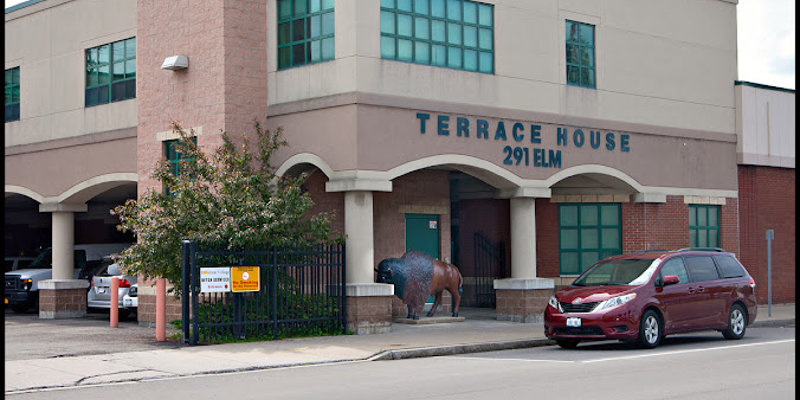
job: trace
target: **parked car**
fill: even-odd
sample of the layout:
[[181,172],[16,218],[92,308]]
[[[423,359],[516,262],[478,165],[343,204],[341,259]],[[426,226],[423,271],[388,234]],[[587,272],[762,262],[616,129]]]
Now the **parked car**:
[[118,295],[116,301],[118,306],[120,319],[124,319],[137,310],[126,307],[123,299],[129,292],[132,286],[137,283],[137,277],[124,275],[122,273],[119,264],[113,263],[99,270],[92,279],[90,289],[87,295],[87,307],[90,309],[111,309],[111,281],[112,277],[117,277],[119,281]]
[[123,305],[125,309],[131,310],[135,313],[138,308],[138,284],[134,283],[136,284],[132,284],[127,294],[124,295],[123,300]]
[[[9,305],[16,312],[24,312],[31,308],[38,308],[39,299],[38,282],[52,278],[52,248],[48,247],[39,254],[35,258],[26,268],[7,272],[5,274],[4,292],[5,304]],[[119,252],[130,246],[130,243],[113,243],[109,244],[86,244],[74,246],[74,264],[73,279],[89,279],[92,272],[102,261],[103,257]]]
[[546,337],[554,339],[561,348],[575,348],[580,341],[615,339],[637,343],[644,348],[653,348],[659,345],[665,336],[678,333],[705,330],[718,330],[726,339],[740,339],[745,335],[746,327],[756,319],[757,309],[754,280],[734,255],[721,249],[688,248],[675,251],[648,251],[622,256],[611,257],[597,262],[577,278],[574,282],[551,297],[544,313],[544,328]]

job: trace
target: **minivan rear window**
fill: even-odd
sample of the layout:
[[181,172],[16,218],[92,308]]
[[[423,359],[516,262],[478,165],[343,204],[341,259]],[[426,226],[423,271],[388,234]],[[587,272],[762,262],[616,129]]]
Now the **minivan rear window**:
[[740,277],[744,276],[744,270],[743,268],[736,259],[730,256],[713,256],[714,260],[719,267],[723,278],[729,278]]
[[719,279],[719,275],[711,256],[687,256],[689,257],[684,257],[686,266],[693,282],[698,282],[715,280]]

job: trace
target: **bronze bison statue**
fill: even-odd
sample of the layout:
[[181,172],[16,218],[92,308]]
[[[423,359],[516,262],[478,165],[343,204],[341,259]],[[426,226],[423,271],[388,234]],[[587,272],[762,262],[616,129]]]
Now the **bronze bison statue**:
[[430,256],[420,251],[412,249],[405,252],[401,258],[388,258],[381,261],[376,268],[377,274],[377,282],[394,284],[396,294],[406,305],[408,309],[408,317],[417,321],[429,295],[435,296],[435,301],[427,316],[433,316],[440,304],[443,290],[447,289],[453,299],[453,316],[457,317],[459,311],[463,279],[458,269],[455,265],[434,259]]

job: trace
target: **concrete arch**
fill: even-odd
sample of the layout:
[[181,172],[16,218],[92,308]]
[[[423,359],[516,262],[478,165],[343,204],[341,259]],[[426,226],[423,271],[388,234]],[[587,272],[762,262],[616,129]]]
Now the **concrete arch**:
[[284,161],[276,171],[276,176],[283,176],[288,173],[290,173],[298,168],[302,168],[302,165],[312,165],[321,171],[330,179],[336,174],[324,159],[314,154],[308,153],[300,153],[302,154],[297,154]]
[[58,203],[83,204],[99,194],[118,186],[128,183],[138,183],[138,174],[134,173],[112,173],[94,177],[79,183],[73,186],[60,195],[56,196],[54,200]]
[[25,187],[16,185],[5,185],[5,189],[6,197],[10,194],[18,194],[32,199],[36,201],[41,204],[45,201],[45,196]]
[[560,171],[554,174],[545,180],[546,187],[552,187],[559,182],[569,178],[581,175],[604,175],[614,178],[628,186],[634,191],[638,193],[646,192],[645,188],[634,179],[625,173],[614,168],[602,165],[594,164],[586,164],[568,168]]
[[443,166],[448,166],[475,177],[498,189],[509,189],[523,186],[522,179],[510,172],[490,162],[472,156],[453,154],[445,154],[422,158],[408,162],[387,171],[387,178],[391,180],[403,175],[419,170],[432,167]]

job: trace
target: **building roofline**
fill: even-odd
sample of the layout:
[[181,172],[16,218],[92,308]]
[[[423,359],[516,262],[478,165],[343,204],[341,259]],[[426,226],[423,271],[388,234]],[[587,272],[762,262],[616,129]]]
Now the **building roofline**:
[[734,83],[736,85],[743,85],[763,89],[773,90],[786,92],[794,94],[796,90],[774,86],[756,83],[747,81],[735,80]]
[[5,14],[24,8],[37,3],[45,1],[46,0],[28,0],[23,2],[22,2],[13,6],[5,8]]

